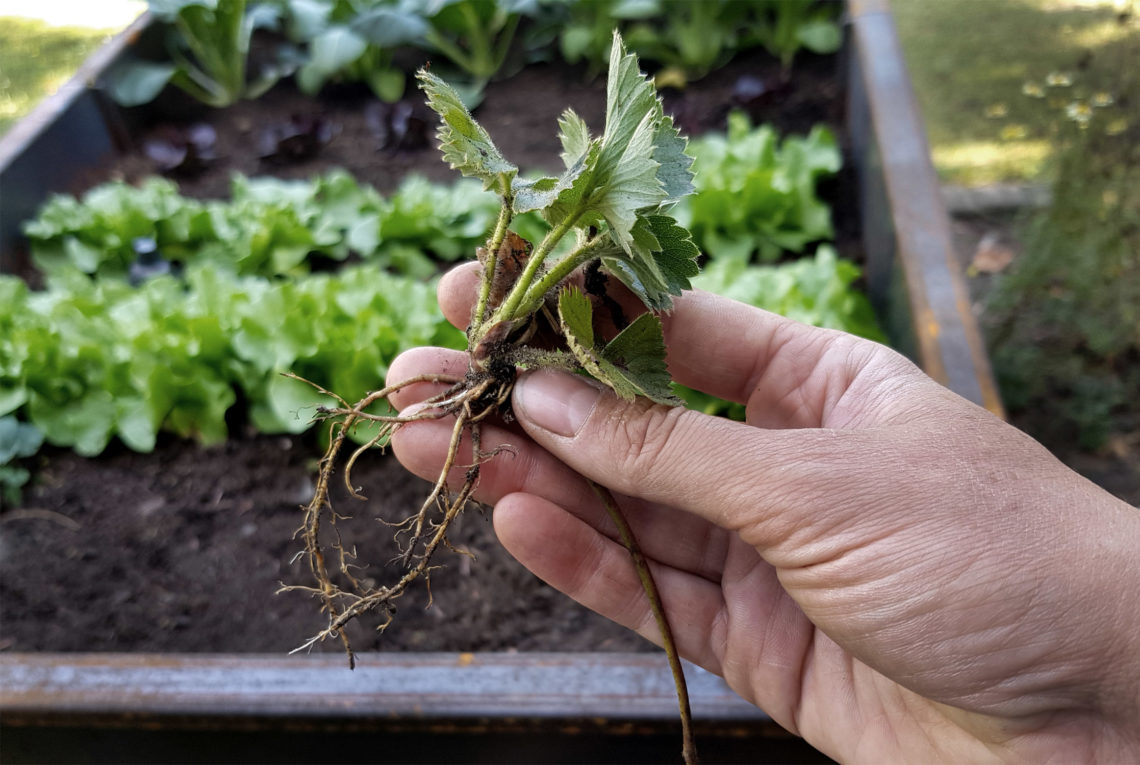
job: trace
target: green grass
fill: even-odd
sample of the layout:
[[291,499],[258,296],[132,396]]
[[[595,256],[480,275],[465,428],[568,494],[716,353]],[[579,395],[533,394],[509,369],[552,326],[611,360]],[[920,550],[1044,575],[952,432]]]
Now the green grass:
[[[1099,92],[1110,92],[1128,52],[1140,51],[1140,23],[1118,24],[1112,2],[1085,0],[892,0],[891,4],[913,82],[924,115],[936,167],[945,181],[969,185],[997,182],[1022,182],[1038,179],[1051,158],[1054,135],[1064,127],[1066,105]],[[1067,87],[1047,87],[1044,80],[1051,72],[1070,73],[1074,83]],[[1033,98],[1021,91],[1026,82],[1041,86],[1045,97]]]
[[12,17],[0,17],[0,134],[5,133],[43,98],[53,92],[71,77],[86,57],[103,44],[114,31],[52,26],[41,21]]

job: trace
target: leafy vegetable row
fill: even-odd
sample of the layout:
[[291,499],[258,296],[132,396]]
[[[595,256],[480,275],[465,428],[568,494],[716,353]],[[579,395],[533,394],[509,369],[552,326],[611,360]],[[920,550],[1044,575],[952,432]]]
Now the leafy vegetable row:
[[[241,391],[251,422],[264,433],[301,432],[309,426],[314,396],[311,387],[279,375],[290,370],[348,396],[362,395],[400,351],[422,344],[464,348],[465,337],[438,317],[433,284],[391,275],[367,266],[351,266],[334,275],[316,275],[288,282],[249,276],[237,278],[212,263],[191,266],[183,283],[169,276],[147,281],[137,290],[118,280],[92,280],[75,272],[56,278],[48,291],[32,292],[18,279],[0,276],[0,485],[18,486],[29,478],[26,471],[7,462],[36,453],[43,439],[90,456],[100,453],[113,435],[137,451],[150,451],[160,430],[213,443],[227,437],[226,417]],[[713,261],[692,284],[809,323],[882,339],[866,298],[851,287],[860,272],[853,264],[837,259],[833,249],[822,245],[815,256],[779,266],[750,266],[733,259]],[[741,408],[685,388],[677,390],[691,408],[739,417]]]
[[[763,47],[781,60],[786,73],[800,49],[831,54],[842,40],[836,19],[841,3],[809,0],[704,0],[682,3],[660,0],[263,0],[149,0],[150,11],[171,30],[165,60],[135,60],[114,71],[109,83],[113,96],[127,106],[151,101],[170,82],[209,106],[224,107],[242,98],[256,98],[282,77],[293,74],[304,93],[315,93],[331,80],[364,81],[380,99],[391,102],[400,99],[406,87],[405,68],[398,59],[404,50],[420,51],[416,65],[427,55],[462,74],[468,84],[463,94],[469,105],[478,99],[481,88],[512,58],[519,63],[548,57],[556,49],[571,63],[585,60],[598,69],[606,62],[612,30],[621,29],[632,52],[671,70],[674,79],[699,78],[744,49]],[[256,29],[270,30],[282,38],[282,44],[250,73],[251,38]]]
[[596,66],[605,62],[609,32],[616,27],[621,29],[627,45],[642,58],[673,69],[690,79],[695,79],[726,63],[738,52],[761,47],[781,60],[786,74],[797,52],[804,49],[817,53],[834,53],[842,43],[837,18],[841,3],[807,0],[701,0],[697,2],[672,2],[668,0],[563,0],[564,15],[560,20],[559,44],[563,57],[571,63],[584,60]]
[[53,196],[35,219],[24,226],[36,265],[48,275],[72,268],[101,277],[124,277],[135,258],[139,238],[152,240],[165,259],[182,263],[212,261],[228,266],[240,274],[278,276],[304,274],[318,261],[343,261],[352,253],[376,266],[427,278],[438,271],[437,261],[451,261],[478,246],[497,211],[495,200],[482,192],[479,182],[466,181],[444,186],[411,176],[388,198],[342,171],[333,171],[308,182],[234,176],[230,201],[202,201],[182,196],[173,182],[155,176],[137,187],[117,181],[94,188],[80,200],[70,196]]
[[48,442],[87,455],[99,454],[114,435],[136,451],[150,451],[160,430],[210,443],[227,438],[226,415],[241,392],[253,424],[262,432],[301,432],[310,425],[313,389],[279,375],[291,370],[348,395],[361,395],[386,373],[388,363],[402,350],[425,343],[462,348],[466,339],[439,316],[432,283],[387,274],[371,266],[350,266],[336,274],[281,281],[252,276],[238,277],[210,262],[189,267],[183,279],[163,275],[134,288],[117,279],[92,279],[75,271],[55,276],[48,290],[32,293],[19,278],[0,276],[0,416],[16,412],[42,431]]
[[677,212],[678,221],[689,229],[708,257],[772,262],[789,253],[800,253],[812,242],[829,240],[834,236],[830,206],[818,196],[819,180],[834,175],[841,167],[841,157],[835,137],[826,127],[816,126],[806,137],[788,136],[781,141],[771,125],[751,126],[745,113],[730,113],[726,134],[711,133],[690,142],[687,151],[694,157],[695,192],[681,203]]
[[[49,275],[68,267],[102,277],[124,277],[137,257],[138,239],[151,240],[164,259],[184,264],[206,260],[225,264],[239,273],[276,276],[304,274],[321,261],[344,261],[351,253],[378,267],[426,278],[437,272],[439,261],[450,262],[477,248],[498,212],[496,199],[471,179],[444,186],[411,176],[388,198],[342,171],[333,171],[307,182],[235,176],[230,201],[202,201],[182,196],[172,181],[151,177],[138,188],[118,181],[92,189],[80,200],[70,196],[54,196],[25,228],[37,266]],[[806,137],[789,137],[780,142],[771,126],[751,127],[743,114],[731,114],[726,135],[711,134],[690,142],[687,151],[694,158],[696,192],[681,203],[675,214],[709,257],[772,261],[833,236],[830,209],[817,193],[818,180],[839,170],[840,156],[833,134],[818,127]],[[541,222],[533,216],[519,218],[514,225],[528,240],[542,239]]]

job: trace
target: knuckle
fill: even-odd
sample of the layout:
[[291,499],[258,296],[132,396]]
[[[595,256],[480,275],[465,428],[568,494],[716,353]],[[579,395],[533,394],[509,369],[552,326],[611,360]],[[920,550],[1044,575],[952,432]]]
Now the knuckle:
[[652,481],[661,469],[670,462],[670,456],[675,448],[681,418],[685,410],[681,407],[670,407],[638,401],[616,411],[612,425],[616,432],[617,453],[616,458],[618,468],[632,487],[641,487]]

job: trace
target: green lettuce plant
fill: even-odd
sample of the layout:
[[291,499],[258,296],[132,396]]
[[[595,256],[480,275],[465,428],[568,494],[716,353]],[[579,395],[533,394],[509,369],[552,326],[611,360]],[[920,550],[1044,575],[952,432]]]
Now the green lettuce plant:
[[0,416],[0,498],[11,504],[19,503],[22,488],[30,479],[30,472],[24,467],[16,463],[18,459],[34,456],[43,442],[43,433],[33,425],[19,421],[16,417],[10,415]]
[[113,98],[127,107],[147,103],[157,96],[169,82],[204,104],[219,108],[228,106],[243,98],[256,98],[291,70],[289,63],[283,60],[264,67],[252,81],[248,79],[247,64],[251,37],[255,28],[275,25],[278,18],[270,6],[254,6],[247,11],[246,0],[148,0],[148,9],[154,17],[168,26],[167,48],[168,61],[154,62],[131,59],[109,73],[107,86]]
[[631,22],[625,32],[628,43],[639,55],[681,72],[688,79],[699,79],[717,67],[726,63],[733,55],[747,46],[747,30],[750,24],[751,9],[749,4],[733,0],[706,0],[702,2],[680,3],[660,2],[655,18]]
[[397,102],[403,95],[406,85],[406,74],[393,60],[394,51],[402,46],[423,44],[429,28],[422,16],[420,3],[405,0],[379,3],[367,0],[277,0],[282,10],[285,32],[292,41],[300,46],[299,57],[302,62],[296,73],[297,84],[304,94],[315,94],[330,80],[341,79],[366,83],[376,96],[386,102]]
[[521,20],[538,12],[539,0],[431,0],[423,5],[423,13],[429,27],[425,37],[428,44],[445,56],[466,75],[477,88],[483,86],[499,71],[511,50]]
[[305,274],[318,259],[341,261],[353,254],[378,267],[427,279],[436,273],[439,261],[452,261],[482,243],[485,230],[496,219],[497,205],[476,181],[466,179],[445,187],[414,176],[405,179],[397,190],[386,197],[340,169],[309,180],[233,177],[230,199],[204,201],[182,196],[173,181],[150,177],[137,187],[116,181],[92,189],[80,199],[67,195],[54,196],[24,228],[37,267],[48,275],[72,269],[101,278],[124,278],[136,256],[132,245],[138,237],[153,239],[164,259],[184,264],[206,261],[221,263],[240,274],[281,276]]
[[834,236],[830,208],[817,194],[818,181],[839,171],[842,159],[835,139],[829,129],[818,125],[805,137],[790,136],[781,140],[771,125],[752,127],[743,112],[729,114],[727,134],[710,134],[693,141],[688,149],[695,158],[696,192],[679,206],[676,218],[689,228],[709,257],[774,262],[786,252],[799,253],[811,242],[829,240]]
[[803,49],[819,54],[828,54],[836,52],[842,44],[842,33],[836,19],[842,8],[842,4],[831,0],[761,0],[753,5],[755,14],[750,25],[750,33],[768,52],[780,59],[785,77],[789,75],[795,55]]
[[190,267],[182,280],[162,275],[135,288],[120,279],[92,279],[74,270],[50,277],[48,290],[33,292],[15,277],[0,277],[0,416],[14,415],[41,431],[48,442],[87,455],[99,455],[114,436],[136,451],[152,451],[160,431],[213,443],[227,438],[226,417],[239,395],[248,403],[250,420],[263,432],[302,432],[311,423],[301,404],[313,401],[308,388],[280,374],[297,369],[322,384],[362,397],[399,351],[427,343],[461,348],[463,337],[439,316],[432,283],[398,276],[364,265],[295,280],[237,277],[230,270],[208,262]]

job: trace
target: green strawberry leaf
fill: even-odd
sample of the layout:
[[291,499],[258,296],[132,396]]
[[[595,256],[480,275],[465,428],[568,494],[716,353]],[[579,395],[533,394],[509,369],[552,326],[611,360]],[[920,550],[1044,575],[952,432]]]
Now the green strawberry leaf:
[[464,175],[482,179],[485,189],[491,189],[504,180],[509,183],[514,179],[518,171],[517,167],[506,160],[492,141],[487,131],[475,121],[455,89],[428,71],[422,69],[416,74],[421,86],[428,98],[428,105],[441,116],[441,124],[437,133],[445,161]]
[[513,211],[517,214],[538,210],[551,225],[555,225],[572,216],[578,216],[579,222],[591,206],[587,197],[593,187],[594,179],[593,166],[597,160],[599,145],[595,143],[558,178],[541,178],[535,181],[521,181],[516,179],[513,185]]
[[591,142],[588,126],[572,109],[566,109],[559,120],[559,139],[563,148],[561,157],[566,167],[570,168],[585,154]]
[[666,352],[661,321],[657,316],[651,313],[644,313],[638,317],[602,349],[602,357],[638,389],[639,393],[658,403],[673,405],[682,403],[672,392],[671,377],[666,364]]
[[589,374],[612,389],[623,399],[631,400],[640,395],[662,404],[673,405],[681,402],[672,393],[669,374],[665,362],[665,347],[659,318],[651,314],[643,314],[602,349],[596,346],[593,328],[593,309],[589,298],[576,288],[570,287],[560,291],[558,306],[560,324],[572,354]]
[[559,121],[563,161],[567,169],[558,180],[543,179],[539,185],[518,185],[515,212],[540,209],[551,226],[572,219],[584,226],[603,218],[609,226],[611,238],[629,254],[634,250],[634,230],[640,215],[676,201],[692,190],[691,159],[684,152],[686,143],[664,110],[651,81],[640,71],[637,56],[627,53],[619,35],[615,33],[611,51],[605,130],[600,139],[592,139],[585,123],[572,110],[565,111]]
[[641,217],[631,232],[633,245],[628,252],[616,242],[600,253],[604,266],[634,292],[653,310],[669,310],[672,306],[672,298],[690,287],[690,279],[699,272],[697,261],[699,251],[687,230],[678,224],[670,215],[652,214]]
[[687,142],[676,127],[671,116],[662,115],[655,138],[656,147],[653,156],[660,166],[657,177],[663,186],[669,202],[674,202],[694,192],[693,175],[691,168],[694,160],[685,153]]

